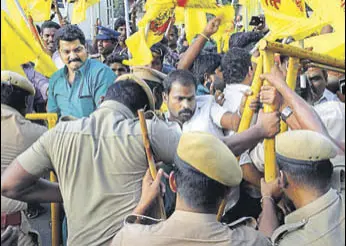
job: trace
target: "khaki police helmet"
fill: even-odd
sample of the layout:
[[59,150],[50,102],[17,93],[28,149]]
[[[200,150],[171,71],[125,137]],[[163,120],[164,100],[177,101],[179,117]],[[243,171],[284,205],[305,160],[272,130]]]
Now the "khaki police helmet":
[[34,87],[27,78],[15,72],[9,71],[1,71],[1,84],[5,84],[14,86],[26,91],[31,95],[35,95],[35,89]]

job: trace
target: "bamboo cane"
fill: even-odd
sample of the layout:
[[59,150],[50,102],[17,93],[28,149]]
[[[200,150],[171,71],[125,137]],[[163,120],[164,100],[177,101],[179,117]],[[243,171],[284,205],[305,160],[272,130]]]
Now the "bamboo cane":
[[263,72],[263,59],[262,55],[261,55],[258,60],[253,82],[251,88],[251,92],[252,90],[253,94],[247,98],[243,114],[239,125],[238,132],[239,133],[246,131],[250,126],[251,122],[254,112],[251,110],[250,105],[252,101],[253,100],[257,98],[258,94],[259,94],[263,83],[261,79],[260,80],[260,76]]
[[[60,212],[60,207],[58,203],[51,203],[51,216],[52,230],[51,234],[52,238],[52,246],[60,246],[61,228],[59,216]],[[48,124],[48,129],[55,127],[58,117],[56,113],[42,113],[38,114],[26,114],[26,119],[33,120],[47,120]],[[50,172],[50,181],[53,182],[57,182],[57,180],[56,176],[54,172]]]
[[301,48],[290,45],[283,44],[275,42],[271,42],[266,40],[261,40],[260,43],[260,49],[263,50],[270,51],[275,53],[279,53],[286,56],[299,58],[300,59],[307,59],[312,62],[318,63],[322,65],[326,65],[331,66],[337,68],[345,69],[345,62],[344,60],[340,60],[327,55],[325,55],[311,51]]
[[[138,114],[142,133],[143,141],[148,162],[151,175],[153,179],[155,179],[157,175],[157,171],[155,163],[152,152],[151,153],[150,143],[148,135],[148,131],[145,118],[144,111],[143,109],[139,110],[138,109]],[[159,211],[161,219],[166,219],[166,215],[164,207],[164,205],[162,197],[159,197],[158,199]]]
[[[275,180],[276,176],[276,168],[275,147],[275,138],[271,138],[273,139],[265,139],[264,141],[265,163],[265,181],[268,182]],[[274,53],[270,51],[265,51],[261,50],[261,51],[263,55],[263,67],[264,73],[270,73],[271,68],[274,63]],[[264,105],[264,112],[267,113],[274,112],[275,110],[275,105]],[[264,85],[270,85],[269,81],[264,81]]]

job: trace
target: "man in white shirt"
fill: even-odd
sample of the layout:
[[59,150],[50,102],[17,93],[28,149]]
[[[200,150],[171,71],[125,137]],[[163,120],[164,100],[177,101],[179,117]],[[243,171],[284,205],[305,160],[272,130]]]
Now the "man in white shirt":
[[209,95],[196,97],[196,90],[197,82],[193,74],[185,70],[178,70],[171,73],[164,82],[165,91],[164,96],[164,100],[168,107],[169,113],[168,120],[178,122],[182,129],[182,132],[188,132],[197,131],[210,133],[219,138],[224,137],[223,129],[228,130],[236,131],[238,127],[240,119],[239,115],[235,113],[235,114],[229,112],[216,103],[214,97]]
[[323,70],[319,68],[309,68],[307,72],[306,71],[307,78],[311,86],[313,93],[313,106],[327,102],[332,101],[339,101],[338,96],[330,91],[326,88],[328,83],[328,74],[326,70]]

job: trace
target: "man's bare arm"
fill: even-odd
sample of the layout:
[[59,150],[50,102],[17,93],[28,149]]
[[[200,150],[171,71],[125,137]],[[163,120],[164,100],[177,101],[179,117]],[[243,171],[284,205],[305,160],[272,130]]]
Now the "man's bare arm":
[[278,91],[282,96],[284,100],[284,105],[288,106],[292,109],[293,113],[287,120],[288,126],[292,129],[298,129],[309,130],[321,133],[327,137],[332,141],[343,151],[345,151],[345,146],[339,143],[332,138],[329,134],[325,126],[320,118],[313,108],[302,98],[289,88],[282,77],[278,75],[277,70],[278,68],[274,67],[271,73],[262,75],[261,78],[269,81]]
[[17,160],[14,160],[11,164],[5,171],[1,178],[1,195],[15,200],[19,200],[25,202],[47,203],[54,202],[59,203],[63,202],[58,183],[53,183],[32,175],[25,170]]
[[237,157],[246,151],[246,150],[254,148],[257,144],[265,138],[271,138],[275,136],[280,130],[280,117],[279,112],[267,113],[263,113],[263,111],[260,111],[257,123],[246,131],[222,139],[224,142]]
[[178,69],[189,70],[191,67],[193,63],[200,53],[201,51],[204,47],[207,41],[206,37],[209,38],[218,31],[219,26],[221,22],[221,18],[220,17],[216,17],[209,22],[203,33],[203,35],[199,35],[192,45],[191,45],[180,60],[178,64]]

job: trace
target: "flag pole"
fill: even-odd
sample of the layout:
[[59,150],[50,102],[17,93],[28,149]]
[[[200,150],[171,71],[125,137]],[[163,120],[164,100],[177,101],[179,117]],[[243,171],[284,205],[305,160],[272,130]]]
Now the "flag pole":
[[[131,34],[130,24],[129,15],[129,5],[128,0],[124,0],[125,15],[126,27],[127,38],[129,38]],[[128,55],[129,59],[131,59],[131,55],[129,49],[128,51]]]
[[15,4],[24,20],[27,26],[31,31],[34,36],[35,40],[38,41],[41,47],[45,52],[46,50],[43,45],[42,41],[34,24],[31,17],[29,19],[26,15],[23,9],[18,1],[19,0],[14,0]]

